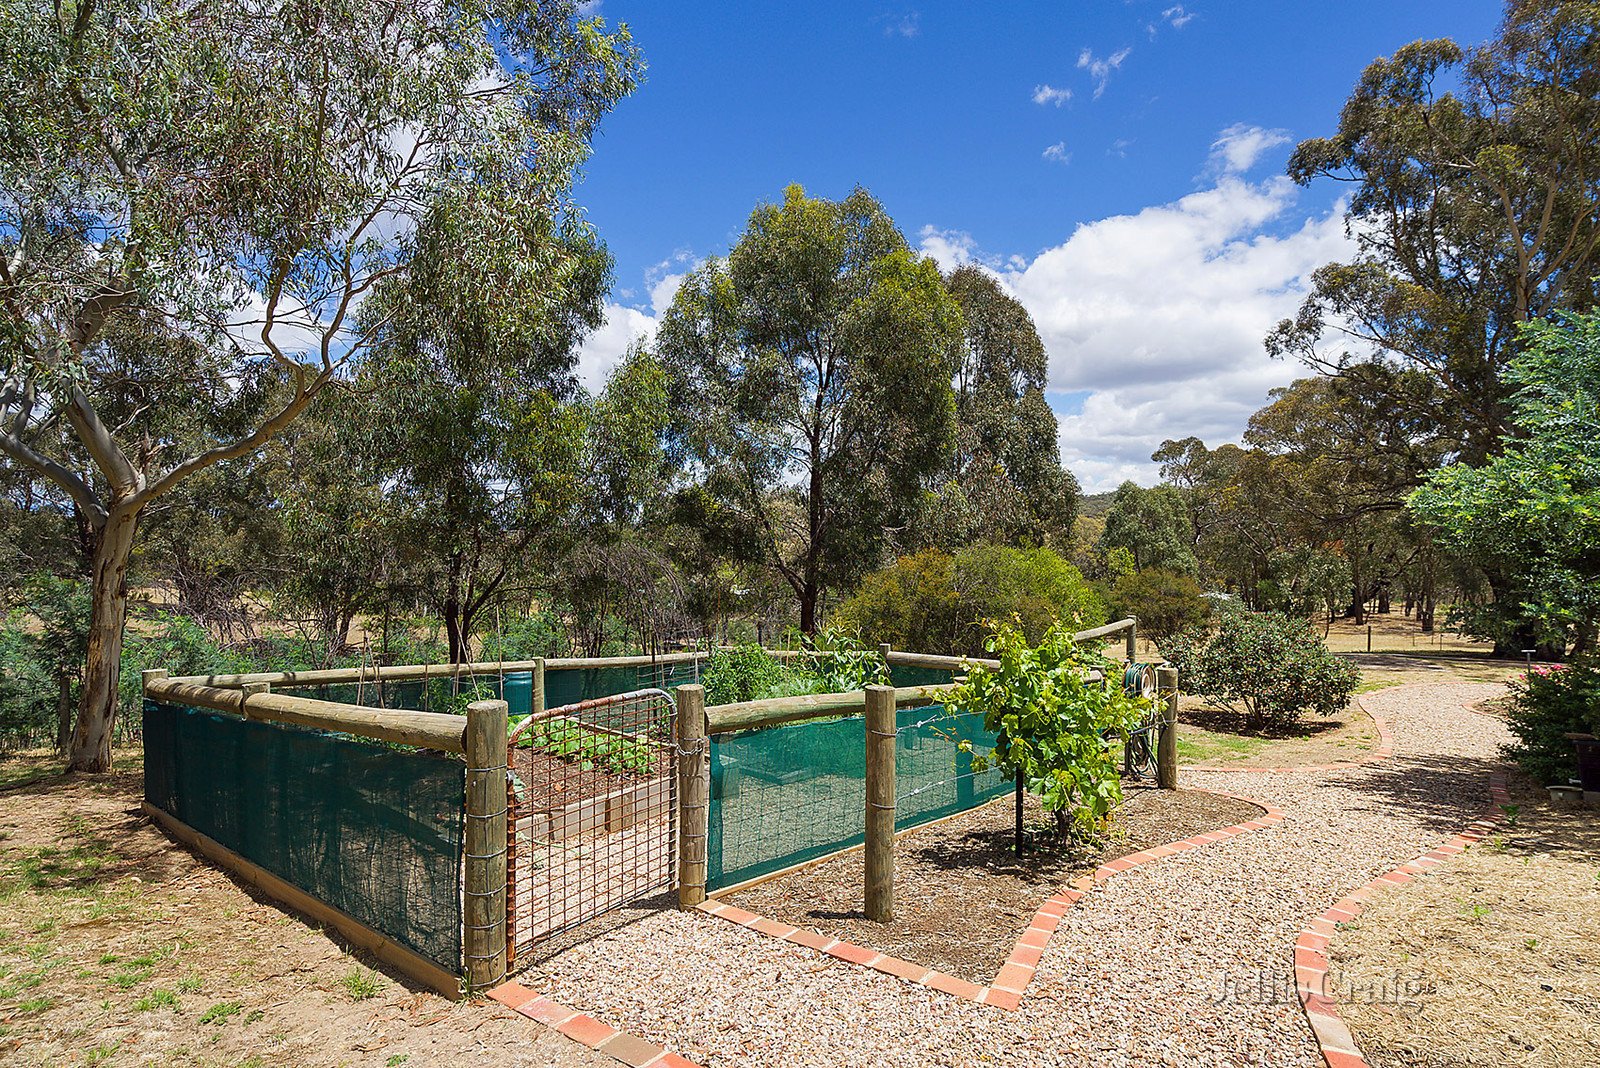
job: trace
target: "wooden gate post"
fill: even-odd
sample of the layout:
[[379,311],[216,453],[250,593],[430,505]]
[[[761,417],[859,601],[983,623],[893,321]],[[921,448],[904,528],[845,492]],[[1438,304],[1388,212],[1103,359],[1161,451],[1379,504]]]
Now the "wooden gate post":
[[679,840],[678,898],[680,909],[690,909],[702,903],[706,896],[710,775],[703,685],[685,684],[676,690],[677,707]]
[[503,982],[507,968],[507,762],[508,706],[504,700],[486,700],[468,704],[463,744],[466,761],[467,796],[465,828],[464,905],[464,954],[469,991],[482,991]]
[[866,689],[865,714],[865,912],[868,919],[888,923],[894,916],[894,859],[896,727],[895,694],[893,686],[871,686]]
[[1179,694],[1177,669],[1163,666],[1157,670],[1158,695],[1165,695],[1166,707],[1159,736],[1157,755],[1157,784],[1164,789],[1177,789],[1177,743]]
[[1127,630],[1126,643],[1126,659],[1130,666],[1136,662],[1137,654],[1137,616],[1130,616],[1131,623]]
[[531,702],[530,706],[532,715],[536,717],[541,716],[546,710],[545,657],[534,658],[531,674]]

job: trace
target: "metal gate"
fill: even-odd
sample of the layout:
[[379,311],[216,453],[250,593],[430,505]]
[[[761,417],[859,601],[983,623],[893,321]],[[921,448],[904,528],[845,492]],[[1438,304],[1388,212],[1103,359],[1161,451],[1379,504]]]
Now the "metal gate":
[[525,719],[508,736],[508,964],[522,958],[541,942],[638,899],[674,888],[676,881],[677,746],[674,739],[675,701],[665,690],[652,688],[565,705]]

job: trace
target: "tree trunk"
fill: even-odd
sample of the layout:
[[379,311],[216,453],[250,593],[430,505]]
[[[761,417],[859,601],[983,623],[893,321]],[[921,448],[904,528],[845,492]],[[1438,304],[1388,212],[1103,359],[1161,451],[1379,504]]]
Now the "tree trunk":
[[73,727],[72,678],[64,674],[58,677],[58,692],[56,748],[59,753],[67,754],[71,743]]
[[93,548],[92,608],[84,676],[77,725],[73,736],[69,764],[70,770],[99,773],[111,770],[113,729],[117,707],[121,655],[127,603],[127,569],[137,523],[137,512],[115,507],[98,533]]
[[803,633],[809,636],[816,634],[817,624],[818,589],[815,583],[808,582],[802,590],[800,596],[800,626]]

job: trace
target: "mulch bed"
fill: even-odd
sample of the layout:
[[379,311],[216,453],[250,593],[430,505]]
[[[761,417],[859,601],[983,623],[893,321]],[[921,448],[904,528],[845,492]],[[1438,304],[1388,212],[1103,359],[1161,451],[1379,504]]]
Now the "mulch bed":
[[944,822],[915,830],[896,841],[895,919],[882,924],[867,920],[862,912],[863,856],[859,850],[731,895],[724,900],[780,922],[858,944],[979,983],[992,981],[1044,899],[1106,862],[1137,851],[1256,818],[1262,812],[1256,805],[1203,792],[1130,789],[1107,834],[1096,843],[1066,843],[1055,837],[1052,823],[1030,795],[1025,806],[1025,849],[1020,859],[1014,854],[1014,807],[1007,797]]

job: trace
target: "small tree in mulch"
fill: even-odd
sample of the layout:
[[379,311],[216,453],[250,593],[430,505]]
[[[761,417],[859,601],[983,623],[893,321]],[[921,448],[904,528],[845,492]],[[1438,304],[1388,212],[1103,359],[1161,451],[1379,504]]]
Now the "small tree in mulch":
[[993,752],[972,757],[973,771],[999,768],[1020,780],[1052,816],[1062,837],[1094,834],[1122,799],[1117,751],[1129,732],[1150,714],[1152,701],[1126,695],[1121,686],[1086,680],[1089,670],[1100,667],[1106,678],[1120,678],[1120,667],[1073,641],[1071,628],[1057,621],[1036,645],[1030,645],[1016,622],[990,622],[985,651],[1001,662],[998,668],[971,666],[967,680],[952,694],[951,707],[983,714],[986,729],[998,735]]
[[1600,733],[1600,655],[1577,656],[1570,665],[1536,665],[1523,679],[1511,681],[1512,695],[1506,723],[1516,740],[1503,750],[1523,771],[1543,784],[1566,784],[1576,773],[1576,753],[1567,733]]
[[1177,669],[1184,691],[1218,700],[1243,713],[1247,730],[1290,730],[1308,713],[1330,716],[1346,707],[1360,678],[1357,668],[1331,653],[1305,620],[1274,612],[1252,612],[1236,609],[1219,612],[1212,628],[1186,628],[1162,644],[1167,660]]

